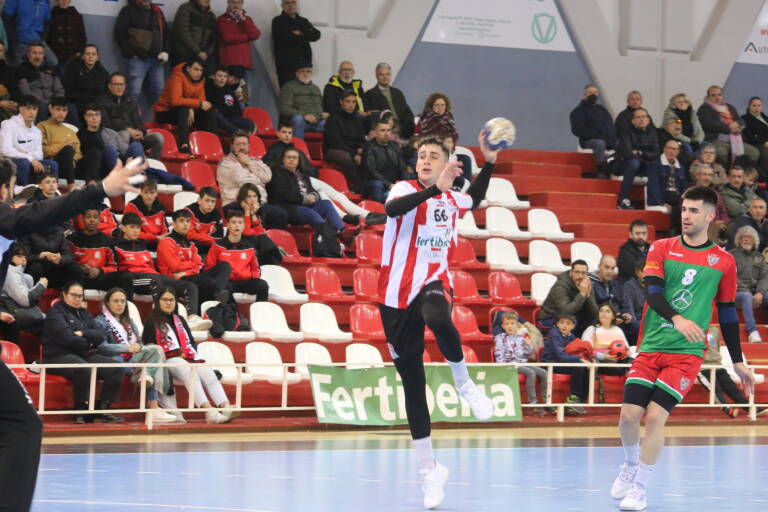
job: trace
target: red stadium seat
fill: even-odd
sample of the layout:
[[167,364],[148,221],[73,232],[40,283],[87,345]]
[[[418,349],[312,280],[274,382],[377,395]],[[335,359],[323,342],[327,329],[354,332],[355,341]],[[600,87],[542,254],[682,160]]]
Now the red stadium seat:
[[334,169],[322,168],[318,170],[318,178],[331,186],[351,199],[349,200],[358,201],[363,197],[359,194],[354,194],[350,192],[346,178],[342,172]]
[[463,304],[482,305],[491,304],[491,299],[480,296],[475,279],[467,272],[460,270],[453,270],[454,299],[459,303]]
[[[0,358],[5,364],[24,364],[24,357],[20,347],[10,341],[0,340],[0,348],[2,351]],[[24,368],[13,368],[12,370],[23,383],[24,379],[30,371]]]
[[267,136],[268,137],[276,137],[276,132],[272,120],[269,114],[266,110],[256,107],[250,106],[245,109],[243,113],[243,117],[250,119],[255,123],[257,128],[256,133],[261,137]]
[[370,304],[355,304],[350,309],[350,327],[355,339],[378,340],[382,340],[386,339],[378,306]]
[[358,301],[368,301],[375,302],[379,301],[378,292],[379,270],[368,267],[361,267],[354,270],[353,275],[353,290]]
[[212,186],[218,191],[219,187],[216,181],[214,168],[204,162],[196,160],[192,160],[184,163],[181,167],[181,176],[191,182],[196,187],[195,191],[199,192],[202,187],[208,186]]
[[381,258],[383,239],[380,235],[369,232],[361,232],[355,239],[355,246],[356,256],[359,263],[373,265],[377,267],[381,265]]
[[378,202],[373,200],[362,200],[359,204],[360,207],[370,212],[377,213],[386,213],[384,204]]
[[467,307],[459,305],[455,305],[452,309],[452,319],[462,339],[462,340],[483,341],[491,342],[492,336],[481,332],[479,328],[477,320],[473,312]]
[[347,303],[354,303],[356,298],[352,295],[348,295],[343,292],[338,274],[331,268],[323,266],[312,266],[306,270],[306,291],[312,301],[318,301],[330,304]]
[[253,157],[261,159],[266,152],[266,148],[264,143],[261,138],[254,134],[250,134],[249,137],[250,144],[249,147],[249,155]]
[[192,154],[196,157],[211,163],[218,163],[224,156],[223,151],[219,137],[210,132],[204,131],[195,131],[189,134],[190,149]]
[[432,362],[431,358],[429,354],[426,350],[424,350],[423,355],[423,362],[426,363],[430,363]]
[[173,134],[168,130],[160,128],[150,128],[146,131],[149,133],[157,133],[162,135],[164,139],[161,156],[162,160],[181,161],[186,161],[190,159],[191,155],[179,152],[176,140]]
[[311,258],[300,255],[295,238],[290,232],[279,229],[271,229],[266,231],[267,236],[277,245],[283,249],[288,255],[283,258],[283,263],[311,263]]
[[304,153],[307,158],[309,159],[311,164],[316,167],[319,167],[323,165],[323,161],[313,159],[309,149],[305,141],[299,138],[293,137],[291,141],[296,149],[297,149]]
[[488,274],[489,292],[489,296],[494,304],[505,304],[535,306],[535,300],[524,297],[522,291],[519,281],[516,276],[510,273],[501,271],[495,271]]
[[[493,332],[494,322],[495,318],[499,313],[507,311],[517,313],[514,309],[506,306],[494,306],[489,309],[489,318],[488,316],[489,323],[488,323],[490,332]],[[525,319],[532,322],[533,319],[527,318]]]
[[480,262],[477,260],[475,251],[470,241],[462,237],[458,237],[458,244],[452,252],[452,256],[449,263],[451,267],[460,268],[466,270],[470,270],[474,269],[483,270],[490,268],[487,263]]

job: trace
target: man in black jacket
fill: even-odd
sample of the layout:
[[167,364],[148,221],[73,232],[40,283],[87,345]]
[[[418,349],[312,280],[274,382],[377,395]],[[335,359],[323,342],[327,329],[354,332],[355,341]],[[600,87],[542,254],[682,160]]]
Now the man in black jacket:
[[650,117],[645,109],[640,107],[634,110],[633,117],[631,123],[631,129],[620,134],[619,143],[617,154],[621,160],[621,166],[623,173],[623,178],[620,190],[618,204],[618,209],[633,209],[629,197],[636,176],[645,175],[645,167],[656,159],[660,154],[656,129],[651,125]]
[[393,130],[401,139],[408,140],[413,134],[415,127],[414,116],[401,90],[391,86],[392,73],[390,64],[380,62],[376,67],[376,73],[377,85],[364,93],[363,100],[366,109],[371,113],[379,112],[390,109],[395,118],[395,126]]
[[643,219],[636,219],[631,222],[629,226],[629,238],[619,249],[618,257],[619,281],[624,282],[635,277],[636,262],[645,260],[650,245],[648,242],[648,225]]
[[229,85],[228,82],[229,73],[226,67],[218,66],[211,77],[206,79],[205,88],[205,94],[207,101],[211,102],[215,108],[215,115],[219,128],[231,134],[233,134],[239,130],[243,130],[248,133],[254,133],[255,127],[254,122],[250,119],[243,117],[243,107],[236,94],[237,84]]
[[363,151],[363,164],[365,183],[364,187],[366,196],[383,204],[395,182],[406,178],[406,167],[402,152],[398,144],[390,140],[391,126],[388,122],[380,121],[375,125],[374,137],[365,144]]
[[360,174],[360,167],[362,163],[362,152],[365,141],[365,130],[360,116],[355,110],[357,106],[357,97],[354,91],[348,90],[341,95],[340,108],[333,111],[326,123],[323,144],[325,160],[338,165],[346,177],[350,190],[357,191],[362,191],[364,183]]
[[127,61],[127,75],[129,79],[127,86],[127,95],[134,99],[138,98],[146,81],[149,89],[148,98],[150,104],[154,104],[161,95],[164,84],[164,75],[163,66],[168,60],[168,29],[162,10],[150,0],[126,0],[128,4],[120,10],[114,29],[114,36],[121,53]]
[[149,150],[147,157],[160,160],[164,139],[160,133],[152,133],[148,134],[135,99],[126,94],[127,79],[125,75],[119,72],[111,73],[106,92],[98,97],[96,103],[102,108],[102,125],[115,131],[129,143],[136,141],[141,143],[145,150]]
[[[705,134],[705,141],[713,143],[716,149],[718,162],[727,168],[731,162],[732,149],[731,144],[732,137],[743,145],[743,153],[749,157],[755,163],[759,160],[760,154],[759,150],[753,146],[744,142],[741,137],[741,133],[745,125],[743,119],[739,117],[737,110],[732,105],[725,102],[723,95],[724,91],[722,87],[713,84],[707,90],[707,95],[704,101],[697,110],[697,115]],[[732,155],[733,159],[739,154]]]
[[583,148],[592,150],[594,159],[599,171],[605,172],[604,168],[606,161],[605,151],[615,149],[617,142],[616,132],[609,112],[601,105],[597,103],[599,96],[599,91],[596,85],[588,84],[584,90],[584,97],[580,103],[570,114],[571,132],[579,138],[579,145]]
[[[630,131],[632,127],[632,120],[637,109],[642,108],[643,102],[643,97],[639,91],[633,90],[627,94],[626,102],[627,106],[623,111],[618,114],[615,121],[615,125],[617,136],[621,137],[622,134]],[[648,113],[649,123],[652,128],[655,128],[653,121],[650,115]]]
[[281,0],[282,14],[272,19],[272,26],[273,48],[278,80],[280,86],[293,79],[300,63],[312,63],[312,50],[309,43],[320,39],[321,33],[305,18],[298,15],[298,0]]
[[214,55],[217,32],[216,17],[210,8],[211,0],[189,0],[179,6],[174,17],[172,29],[172,44],[171,49],[172,65],[197,60],[204,64],[206,74],[212,72],[212,66],[214,62]]

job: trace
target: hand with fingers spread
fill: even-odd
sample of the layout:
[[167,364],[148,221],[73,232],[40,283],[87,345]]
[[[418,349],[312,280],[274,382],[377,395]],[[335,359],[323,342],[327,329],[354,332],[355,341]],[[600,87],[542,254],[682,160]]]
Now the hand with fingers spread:
[[124,166],[118,158],[117,163],[109,175],[102,180],[102,184],[105,194],[109,197],[121,195],[128,191],[138,193],[141,191],[136,187],[130,184],[130,180],[148,168],[146,161],[137,166]]
[[438,189],[442,192],[449,190],[453,185],[455,178],[462,175],[461,166],[462,168],[462,163],[457,161],[449,161],[443,169],[435,184]]

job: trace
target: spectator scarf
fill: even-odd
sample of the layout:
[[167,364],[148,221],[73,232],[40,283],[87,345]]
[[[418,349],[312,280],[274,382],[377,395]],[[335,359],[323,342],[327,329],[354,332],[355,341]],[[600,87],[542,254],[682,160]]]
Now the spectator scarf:
[[169,324],[165,324],[162,328],[156,328],[156,339],[158,343],[163,349],[167,358],[175,357],[179,356],[188,361],[201,363],[206,361],[200,359],[178,314],[172,314],[173,325],[173,330]]
[[421,135],[433,135],[440,136],[451,135],[454,140],[454,144],[458,144],[458,134],[455,122],[451,113],[448,111],[440,115],[431,110],[423,114],[419,122],[420,132]]
[[[741,134],[728,133],[730,134],[720,134],[718,138],[724,141],[729,142],[731,147],[732,161],[737,157],[743,154],[744,152],[743,140]],[[727,104],[716,104],[705,98],[705,102],[719,114],[722,122],[728,126],[735,120],[730,111]]]
[[[123,324],[116,318],[106,306],[104,306],[102,312],[107,322],[109,331],[115,339],[121,344],[129,346],[138,343],[137,335],[136,334],[131,327],[130,322]],[[132,355],[131,353],[125,353],[121,355],[126,362],[131,359]]]

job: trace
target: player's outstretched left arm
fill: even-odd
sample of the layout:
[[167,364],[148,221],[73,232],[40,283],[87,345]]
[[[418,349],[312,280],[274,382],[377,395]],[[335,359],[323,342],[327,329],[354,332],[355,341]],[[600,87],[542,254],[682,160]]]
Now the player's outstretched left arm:
[[485,197],[490,180],[497,157],[500,150],[490,150],[485,139],[485,128],[479,133],[478,140],[479,146],[485,160],[482,170],[475,178],[467,190],[467,194],[471,196],[473,201],[472,209],[477,208],[480,203]]

